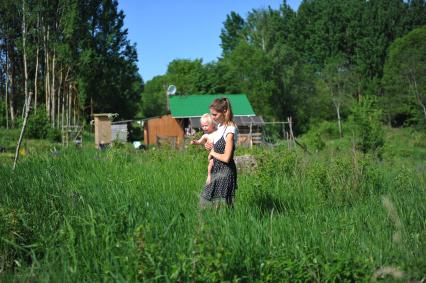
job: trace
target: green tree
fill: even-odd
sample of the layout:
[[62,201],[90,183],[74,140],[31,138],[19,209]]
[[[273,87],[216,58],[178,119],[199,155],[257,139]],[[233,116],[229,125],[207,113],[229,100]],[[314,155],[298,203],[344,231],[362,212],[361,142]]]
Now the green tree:
[[228,16],[227,14],[224,26],[221,31],[220,37],[221,41],[221,46],[223,51],[223,55],[224,55],[230,52],[238,45],[239,41],[245,39],[245,28],[246,24],[244,19],[236,12],[232,11]]
[[166,75],[161,76],[157,76],[147,82],[144,89],[141,100],[140,105],[140,115],[147,118],[152,117],[158,116],[166,114],[166,92],[169,81]]
[[341,55],[337,55],[339,56],[331,57],[328,61],[322,72],[322,77],[331,97],[331,99],[335,108],[337,119],[340,138],[343,136],[341,111],[343,106],[345,106],[350,100],[355,87],[353,67],[348,63],[347,59]]
[[179,94],[194,94],[199,93],[203,91],[203,82],[206,78],[203,65],[202,63],[202,59],[189,60],[187,59],[176,59],[169,63],[166,74],[170,84],[176,85]]
[[391,115],[395,116],[405,109],[410,109],[409,105],[413,104],[417,106],[417,113],[421,112],[425,120],[426,118],[426,26],[423,27],[416,29],[404,36],[396,40],[389,48],[389,55],[384,68],[383,84],[385,89],[385,99],[392,110]]
[[241,40],[240,44],[227,56],[222,60],[227,67],[227,73],[224,74],[224,78],[229,84],[226,90],[227,93],[236,93],[241,92],[246,93],[256,113],[267,118],[273,118],[272,104],[270,100],[273,92],[274,84],[271,78],[272,70],[272,65],[266,53],[259,49]]
[[286,121],[288,117],[292,117],[295,124],[293,129],[297,132],[302,132],[306,130],[310,116],[316,112],[312,112],[314,99],[317,94],[314,82],[315,75],[311,67],[301,60],[299,53],[289,46],[285,44],[276,44],[268,55],[270,63],[273,69],[271,75],[274,86],[270,104],[275,106],[271,109],[275,119],[281,121]]

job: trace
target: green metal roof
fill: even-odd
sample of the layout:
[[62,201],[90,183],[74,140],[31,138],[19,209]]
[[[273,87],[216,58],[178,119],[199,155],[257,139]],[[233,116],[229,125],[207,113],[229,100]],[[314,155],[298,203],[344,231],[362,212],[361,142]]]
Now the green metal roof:
[[245,94],[206,94],[204,95],[170,96],[169,99],[170,110],[173,117],[176,118],[199,117],[206,113],[208,113],[210,104],[212,103],[214,99],[219,98],[225,97],[229,99],[231,103],[233,114],[235,116],[256,116]]

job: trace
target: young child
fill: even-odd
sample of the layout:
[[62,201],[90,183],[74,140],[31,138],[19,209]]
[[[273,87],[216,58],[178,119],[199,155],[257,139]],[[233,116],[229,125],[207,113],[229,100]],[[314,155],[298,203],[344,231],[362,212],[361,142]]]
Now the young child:
[[[195,144],[198,145],[207,143],[213,143],[215,132],[216,134],[216,125],[213,120],[211,114],[205,113],[200,119],[200,121],[201,127],[204,132],[204,134],[200,139],[191,141],[191,144]],[[208,174],[206,182],[208,185],[211,181],[211,171],[214,163],[213,158],[209,160],[208,170]]]

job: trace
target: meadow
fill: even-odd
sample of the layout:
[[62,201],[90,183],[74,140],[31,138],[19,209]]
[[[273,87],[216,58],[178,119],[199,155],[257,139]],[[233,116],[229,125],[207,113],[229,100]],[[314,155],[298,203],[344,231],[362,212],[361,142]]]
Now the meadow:
[[[285,144],[271,148],[237,149],[237,155],[250,154],[256,157],[258,167],[239,171],[236,207],[203,210],[198,209],[198,198],[205,180],[207,164],[205,151],[193,147],[178,151],[165,148],[137,151],[127,146],[118,146],[99,152],[90,143],[81,149],[70,147],[66,149],[43,142],[21,158],[15,171],[11,169],[10,155],[0,154],[0,282],[97,282],[102,281],[193,282],[284,282],[425,281],[426,274],[426,134],[404,129],[388,129],[382,159],[353,150],[349,139],[328,139],[322,151],[307,153],[299,149],[289,150]],[[4,131],[2,142],[7,143]],[[37,142],[28,141],[28,147]]]

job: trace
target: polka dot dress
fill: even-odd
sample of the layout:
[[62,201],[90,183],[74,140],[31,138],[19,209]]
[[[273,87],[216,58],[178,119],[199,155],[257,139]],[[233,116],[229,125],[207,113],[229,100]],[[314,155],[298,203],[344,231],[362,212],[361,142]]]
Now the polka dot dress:
[[[214,163],[213,167],[211,171],[211,182],[205,186],[203,191],[200,197],[205,200],[210,202],[217,201],[225,201],[227,204],[232,205],[234,200],[235,194],[237,187],[237,172],[235,163],[233,157],[233,151],[229,163],[225,163],[221,161],[214,158]],[[223,154],[225,150],[226,141],[223,136],[214,144],[214,151],[218,153]]]

